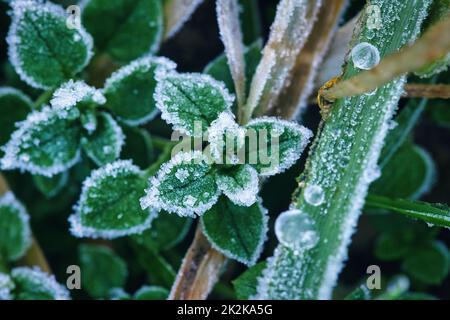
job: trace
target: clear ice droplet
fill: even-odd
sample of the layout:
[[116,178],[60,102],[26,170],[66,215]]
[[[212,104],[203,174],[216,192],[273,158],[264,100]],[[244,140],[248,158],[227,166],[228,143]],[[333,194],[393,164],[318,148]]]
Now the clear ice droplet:
[[380,61],[380,54],[378,49],[374,46],[367,42],[363,42],[358,44],[353,48],[351,52],[351,56],[354,66],[357,68],[365,70],[369,70],[376,66]]
[[320,186],[316,185],[307,185],[304,192],[304,197],[307,203],[313,206],[318,206],[322,204],[324,202],[325,198],[324,192],[322,188]]
[[278,217],[275,223],[275,233],[280,243],[285,246],[295,251],[304,251],[313,248],[319,240],[315,227],[315,223],[308,215],[297,209],[293,209],[282,213]]

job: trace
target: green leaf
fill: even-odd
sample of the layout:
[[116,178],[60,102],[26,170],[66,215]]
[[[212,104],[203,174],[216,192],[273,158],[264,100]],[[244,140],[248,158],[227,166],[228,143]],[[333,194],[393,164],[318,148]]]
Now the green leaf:
[[414,278],[425,284],[438,285],[447,277],[450,269],[450,255],[446,246],[442,243],[438,241],[433,241],[429,245],[417,248],[409,254],[409,255],[404,261],[402,267],[404,271]]
[[166,210],[170,213],[175,213],[181,216],[190,216],[201,215],[215,204],[220,194],[217,186],[213,168],[209,163],[208,158],[199,151],[193,152],[181,152],[177,154],[168,162],[162,165],[156,176],[150,179],[150,187],[147,191],[147,195],[141,199],[141,206],[144,208],[152,207],[156,209]]
[[[215,79],[223,82],[229,91],[235,93],[234,83],[228,66],[227,59],[224,53],[222,54],[209,63],[204,69],[204,73],[211,75]],[[249,46],[245,48],[244,56],[246,65],[245,64],[246,70],[245,69],[246,79],[252,79],[261,58],[262,42],[261,40],[257,40]],[[247,87],[246,89],[248,94],[250,83],[250,81],[247,81]]]
[[67,170],[79,161],[80,157],[80,149],[79,144],[81,128],[76,120],[64,118],[59,111],[46,107],[41,111],[35,111],[28,115],[25,121],[20,123],[19,127],[12,135],[11,139],[4,147],[5,155],[0,161],[1,169],[6,170],[19,169],[27,171],[33,174],[37,174],[49,177]]
[[252,120],[246,125],[249,144],[247,147],[247,152],[246,161],[256,169],[258,173],[264,176],[271,176],[282,172],[291,167],[298,160],[309,141],[312,136],[312,132],[308,129],[293,122],[267,117],[264,117]]
[[441,126],[446,128],[450,128],[450,109],[447,100],[434,100],[428,111],[432,120],[437,124]]
[[438,300],[436,297],[427,293],[421,292],[408,292],[399,297],[399,300],[412,300],[419,301],[426,300]]
[[157,107],[161,110],[163,119],[168,123],[173,125],[174,129],[191,136],[197,137],[201,137],[206,131],[214,120],[223,112],[231,112],[231,107],[235,97],[229,93],[222,82],[217,81],[208,75],[194,73],[190,74],[179,74],[175,72],[161,72],[156,74],[158,82],[155,93],[155,99],[157,103]]
[[256,202],[259,189],[259,180],[257,171],[249,165],[239,165],[234,167],[225,168],[217,173],[216,179],[218,187],[234,204],[242,206],[250,206]]
[[88,0],[83,4],[82,13],[82,21],[88,31],[93,37],[97,48],[101,51],[106,51],[114,58],[120,61],[130,61],[139,57],[144,54],[154,52],[158,49],[162,34],[163,28],[161,0]]
[[262,276],[263,272],[267,265],[268,264],[264,261],[253,266],[240,275],[239,277],[232,281],[234,288],[236,292],[236,295],[239,300],[247,300],[251,299],[251,297],[255,295],[257,290],[257,283],[258,279]]
[[450,228],[450,208],[444,204],[434,204],[420,201],[416,201],[401,199],[394,199],[370,194],[366,200],[366,205],[370,207],[384,209],[399,213],[414,219],[418,219],[432,225]]
[[138,167],[143,168],[149,167],[152,163],[152,161],[155,157],[155,152],[153,147],[152,138],[148,131],[140,128],[123,126],[122,128],[124,132],[126,142],[122,149],[121,158],[126,159],[131,159]]
[[33,181],[37,189],[44,195],[48,198],[51,198],[57,195],[66,185],[68,181],[69,176],[67,172],[62,173],[49,178],[44,176],[36,175],[33,176]]
[[401,230],[398,232],[387,232],[380,235],[377,239],[375,245],[375,255],[378,259],[386,261],[391,261],[400,259],[408,254],[413,248],[412,244],[414,239],[408,237],[409,233],[401,232]]
[[386,286],[386,290],[375,299],[380,300],[396,300],[398,299],[409,290],[410,286],[410,280],[407,276],[403,275],[396,275],[390,279]]
[[361,285],[347,295],[344,299],[345,300],[371,300],[371,296],[370,291],[365,285]]
[[15,197],[10,191],[4,195],[0,197],[0,260],[13,261],[20,259],[24,255],[31,244],[31,234],[29,222],[29,216],[25,208]]
[[45,89],[50,89],[73,77],[87,65],[92,55],[92,37],[82,28],[68,28],[66,24],[67,16],[63,8],[48,1],[44,2],[29,0],[12,2],[12,22],[7,39],[9,47],[9,59],[23,81],[36,88]]
[[153,97],[157,83],[155,77],[155,71],[160,68],[167,70],[175,69],[176,65],[168,59],[158,57],[146,56],[135,61],[113,73],[110,78],[106,80],[104,91],[107,101],[105,107],[109,109],[125,123],[132,126],[140,125],[148,122],[155,118],[159,111],[156,107],[156,103]]
[[187,234],[192,223],[191,219],[182,218],[177,215],[168,214],[167,212],[161,211],[152,223],[152,228],[142,233],[142,234],[133,236],[134,240],[138,243],[146,247],[150,250],[157,252],[173,248],[183,240]]
[[102,111],[98,116],[96,129],[93,133],[84,135],[81,140],[81,144],[84,150],[89,157],[91,159],[99,166],[101,166],[114,161],[118,158],[120,154],[125,141],[125,137],[121,128],[113,118],[112,116]]
[[15,287],[15,285],[12,280],[10,276],[4,273],[0,272],[0,301],[7,300],[12,300],[13,298],[12,296],[12,292]]
[[[8,87],[0,87],[0,146],[4,145],[10,138],[11,134],[15,131],[15,125],[17,122],[25,120],[28,113],[32,111],[33,105],[32,101],[24,94],[20,91],[16,89]],[[0,156],[3,156],[3,153],[0,149]]]
[[435,178],[436,172],[435,166],[433,160],[425,150],[418,146],[408,143],[399,149],[382,170],[382,174],[380,178],[373,183],[369,192],[379,195],[395,198],[404,198],[415,199],[419,198],[425,193],[430,190]]
[[93,245],[83,244],[79,246],[79,254],[81,274],[82,286],[89,294],[93,298],[106,298],[111,289],[117,287],[123,287],[125,283],[128,273],[125,261],[116,254],[109,248],[101,245]]
[[12,270],[11,276],[16,287],[13,292],[13,297],[17,300],[69,300],[70,298],[69,293],[66,288],[57,282],[54,276],[48,274],[36,268],[33,269],[25,267],[19,267]]
[[123,288],[112,288],[108,293],[108,299],[113,300],[131,300],[131,295],[126,292]]
[[71,226],[71,231],[75,237],[110,238],[115,238],[132,234],[140,233],[149,228],[156,214],[151,210],[143,210],[139,205],[139,199],[143,196],[146,183],[141,171],[129,161],[120,160],[96,170],[92,172],[91,176],[84,181],[80,198],[74,213],[69,219]]
[[261,200],[249,207],[244,207],[236,205],[224,197],[221,197],[216,205],[214,206],[202,216],[202,222],[204,233],[215,249],[232,259],[236,260],[249,266],[255,264],[261,253],[267,236],[268,228],[268,220],[267,211],[262,205]]
[[158,286],[143,286],[137,291],[135,293],[133,297],[134,300],[166,300],[170,292],[166,289]]

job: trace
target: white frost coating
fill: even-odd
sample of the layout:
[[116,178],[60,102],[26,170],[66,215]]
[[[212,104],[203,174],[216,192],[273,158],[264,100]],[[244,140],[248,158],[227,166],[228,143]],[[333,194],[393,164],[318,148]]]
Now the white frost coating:
[[228,64],[233,80],[239,106],[243,106],[246,98],[246,83],[245,66],[244,51],[243,38],[240,26],[239,15],[239,5],[237,0],[218,0],[216,3],[216,9],[217,17],[221,39],[224,45],[225,50],[225,54],[227,58]]
[[196,9],[204,0],[169,0],[164,5],[164,11],[166,19],[165,24],[165,32],[164,39],[168,39],[177,33],[184,24],[191,16]]
[[238,205],[248,207],[252,205],[256,202],[259,189],[259,183],[258,172],[254,168],[249,165],[243,165],[242,171],[239,175],[243,174],[245,178],[248,178],[244,185],[239,185],[236,178],[231,176],[223,175],[217,175],[216,180],[218,187],[232,202]]
[[[12,135],[10,141],[2,148],[4,152],[4,157],[0,161],[0,169],[7,170],[19,169],[23,171],[27,171],[35,175],[40,175],[50,177],[67,170],[80,161],[81,157],[81,153],[79,149],[72,159],[63,164],[56,164],[50,167],[42,167],[35,164],[31,163],[27,157],[19,156],[20,146],[25,141],[30,140],[30,136],[29,131],[34,128],[46,122],[51,121],[55,118],[63,118],[67,116],[67,112],[62,112],[58,110],[55,110],[45,105],[41,111],[34,111],[27,116],[26,120],[23,121],[16,124],[18,128]],[[36,143],[35,141],[29,142],[27,143]]]
[[0,273],[0,301],[5,300],[12,300],[13,298],[11,292],[14,290],[15,286],[10,276],[4,273]]
[[[11,12],[12,22],[6,40],[9,47],[8,50],[9,60],[22,80],[31,86],[35,88],[47,90],[51,88],[50,87],[43,85],[28,75],[24,69],[18,53],[18,47],[21,43],[21,39],[17,36],[18,28],[20,28],[20,21],[25,13],[26,11],[35,12],[47,12],[60,18],[65,21],[67,18],[66,13],[62,6],[54,4],[48,1],[38,0],[15,0],[10,3],[12,8]],[[81,40],[85,43],[87,50],[86,60],[78,66],[77,72],[81,71],[89,62],[93,54],[93,40],[91,35],[81,26],[80,29],[77,29]]]
[[284,150],[283,159],[280,153],[279,166],[272,166],[271,170],[265,170],[259,175],[264,176],[270,176],[281,173],[288,169],[295,164],[297,160],[301,157],[303,151],[306,147],[310,141],[313,136],[313,134],[311,130],[294,122],[280,119],[272,117],[259,117],[261,118],[254,119],[249,122],[246,127],[259,125],[268,123],[273,125],[275,129],[281,134],[287,129],[292,131],[298,134],[300,138],[299,142],[295,149]]
[[[182,217],[195,217],[195,214],[201,215],[212,207],[216,203],[221,192],[219,189],[215,190],[208,202],[200,203],[196,206],[194,206],[196,199],[194,197],[185,199],[188,203],[186,204],[192,203],[192,206],[185,207],[183,203],[177,204],[166,202],[161,198],[159,188],[161,183],[168,175],[172,173],[174,169],[177,170],[177,166],[181,164],[198,163],[209,163],[208,157],[207,157],[200,151],[196,151],[192,152],[179,152],[168,162],[163,164],[155,176],[150,178],[150,183],[149,181],[150,188],[146,190],[146,196],[142,197],[140,201],[142,209],[145,209],[150,207],[161,210],[161,209],[171,213],[175,213]],[[205,190],[205,192],[212,192],[212,190]]]
[[30,111],[33,107],[33,103],[31,99],[25,94],[21,91],[15,88],[9,87],[0,87],[0,97],[11,95],[17,96],[27,104],[30,108]]
[[[235,164],[239,163],[239,158],[235,149],[235,143],[238,150],[243,147],[245,143],[245,129],[241,127],[237,124],[233,113],[227,111],[221,113],[217,119],[212,122],[207,132],[211,155],[219,164]],[[224,150],[231,151],[226,153],[226,159],[224,159],[223,155]]]
[[272,108],[285,84],[288,76],[294,65],[298,54],[302,49],[311,31],[318,11],[322,3],[321,0],[314,1],[300,0],[281,0],[278,5],[275,20],[271,27],[269,39],[264,49],[262,58],[253,77],[246,106],[247,112],[245,120],[250,119],[253,112],[256,109],[258,115],[263,113]]
[[50,102],[50,104],[54,109],[64,111],[68,111],[76,107],[77,103],[82,102],[91,101],[99,105],[103,105],[107,101],[101,91],[95,88],[88,85],[83,81],[75,81],[71,79],[54,92],[53,96]]
[[268,222],[269,218],[268,214],[268,210],[263,206],[262,199],[258,197],[257,200],[258,207],[262,214],[263,218],[263,227],[260,234],[259,233],[258,245],[254,252],[253,256],[249,259],[244,259],[241,257],[236,256],[232,251],[226,250],[215,245],[214,241],[210,236],[204,226],[202,221],[202,229],[206,237],[211,244],[214,249],[220,252],[229,258],[240,262],[250,267],[256,263],[260,256],[262,252],[264,247],[264,243],[265,243],[267,239],[268,229]]
[[[101,115],[107,123],[107,127],[111,128],[113,132],[114,137],[114,144],[112,145],[104,146],[104,148],[108,148],[103,150],[104,153],[109,153],[110,148],[112,148],[114,152],[114,159],[119,158],[120,154],[125,143],[125,136],[122,129],[119,125],[109,113],[102,112]],[[95,153],[93,153],[90,149],[86,148],[84,150],[89,157],[98,165],[103,165],[103,161],[97,158]],[[85,137],[81,139],[86,139]]]
[[20,279],[34,283],[42,289],[44,289],[50,294],[51,294],[54,300],[70,300],[70,295],[68,290],[62,285],[57,282],[54,276],[42,271],[37,267],[32,268],[24,267],[17,267],[12,270],[11,273],[12,278],[16,280]]
[[86,237],[93,238],[114,239],[116,238],[133,234],[138,234],[150,228],[152,222],[157,215],[156,210],[149,210],[149,215],[143,224],[130,228],[117,230],[113,229],[106,230],[104,229],[100,230],[93,227],[83,225],[81,217],[82,214],[87,214],[93,209],[80,206],[87,202],[88,194],[90,188],[95,187],[98,183],[106,178],[116,178],[121,173],[126,172],[136,174],[142,174],[141,170],[129,160],[118,160],[118,161],[108,164],[96,170],[92,171],[91,175],[83,182],[83,184],[80,198],[78,202],[74,207],[75,213],[69,217],[70,229],[73,236],[80,238]]
[[13,260],[19,259],[24,255],[31,245],[32,240],[31,239],[31,231],[29,221],[30,217],[26,209],[20,201],[18,201],[12,192],[8,192],[0,197],[0,207],[10,207],[14,209],[18,214],[19,218],[22,222],[21,235],[21,239],[23,239],[24,243],[22,250],[15,255],[9,258]]
[[[129,64],[121,68],[113,73],[105,82],[103,93],[106,94],[110,91],[113,91],[115,86],[119,84],[124,79],[128,77],[137,71],[141,71],[145,72],[149,70],[154,64],[158,65],[157,69],[172,70],[176,69],[176,63],[164,57],[157,57],[150,55],[146,55],[133,61]],[[156,117],[158,113],[157,108],[146,116],[140,119],[134,119],[134,120],[119,118],[125,123],[131,126],[136,126],[144,124],[152,120]]]
[[161,116],[167,123],[172,124],[174,129],[189,136],[193,136],[194,132],[188,130],[183,120],[178,116],[179,110],[169,111],[166,103],[170,100],[170,92],[174,92],[176,89],[174,85],[169,81],[170,78],[175,79],[182,79],[185,86],[193,89],[197,86],[204,87],[209,86],[220,93],[226,105],[225,109],[231,113],[231,107],[234,101],[234,95],[229,92],[224,83],[215,79],[207,74],[193,73],[184,73],[180,74],[176,72],[160,69],[156,71],[155,78],[158,82],[155,90],[154,97],[157,108],[162,112]]

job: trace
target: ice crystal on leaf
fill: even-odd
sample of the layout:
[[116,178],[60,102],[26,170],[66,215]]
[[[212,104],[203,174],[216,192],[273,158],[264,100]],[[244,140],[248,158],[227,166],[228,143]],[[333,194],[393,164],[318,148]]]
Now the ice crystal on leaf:
[[3,148],[5,155],[0,161],[0,167],[4,170],[18,169],[49,177],[67,170],[80,160],[80,139],[81,129],[76,119],[66,119],[67,113],[52,109],[49,107],[45,107],[40,111],[35,111],[28,115],[25,121],[18,124],[18,128],[12,135],[10,140]]
[[10,191],[4,195],[0,197],[0,259],[6,261],[14,261],[22,257],[31,244],[31,234],[29,222],[29,216],[25,208],[15,197]]
[[15,285],[14,298],[18,300],[69,300],[70,296],[67,289],[56,281],[55,277],[44,272],[37,268],[19,267],[11,270],[11,276]]
[[259,180],[257,171],[249,165],[244,165],[240,166],[234,166],[221,172],[219,171],[217,175],[217,184],[220,190],[235,204],[248,207],[255,203],[259,189]]
[[157,107],[161,110],[163,119],[173,125],[174,129],[191,136],[199,137],[206,131],[213,121],[217,119],[222,112],[231,112],[231,107],[235,97],[229,93],[222,82],[217,81],[210,76],[202,74],[181,74],[174,72],[168,72],[164,71],[156,73],[158,82],[155,93],[155,99],[157,103]]
[[5,300],[12,300],[12,291],[14,290],[15,286],[10,276],[4,273],[0,273],[0,301]]
[[9,59],[17,72],[23,80],[33,87],[43,89],[49,89],[58,85],[71,78],[87,65],[92,55],[93,42],[91,36],[82,28],[69,29],[66,25],[67,16],[64,9],[60,6],[47,1],[37,0],[16,0],[11,2],[12,9],[11,13],[12,22],[7,39],[9,47]]
[[75,212],[69,219],[72,234],[77,237],[106,238],[111,239],[132,234],[140,233],[149,228],[157,213],[149,209],[142,209],[139,205],[139,199],[143,196],[146,183],[139,168],[133,165],[131,161],[120,160],[103,167],[92,172],[91,176],[84,181],[80,198],[75,208]]

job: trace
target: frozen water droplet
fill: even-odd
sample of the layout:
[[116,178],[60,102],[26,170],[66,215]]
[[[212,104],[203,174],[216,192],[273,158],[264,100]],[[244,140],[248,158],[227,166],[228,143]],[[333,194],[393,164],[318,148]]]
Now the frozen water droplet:
[[369,70],[376,66],[380,61],[380,55],[378,49],[374,46],[367,42],[363,42],[358,44],[352,49],[351,53],[351,57],[355,67],[361,69],[365,70]]
[[314,224],[314,221],[306,214],[297,209],[293,209],[285,212],[279,215],[275,223],[275,233],[280,243],[285,246],[290,248],[295,251],[304,251],[313,248],[319,240]]
[[324,192],[322,188],[320,186],[316,185],[307,185],[304,192],[304,197],[307,203],[313,206],[318,206],[322,204],[324,202],[325,198]]

